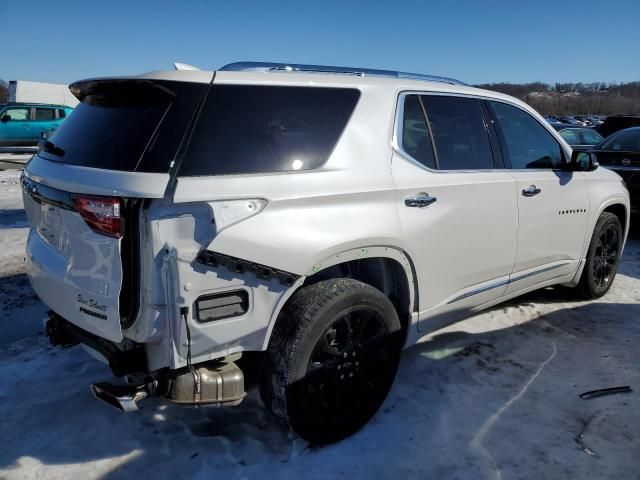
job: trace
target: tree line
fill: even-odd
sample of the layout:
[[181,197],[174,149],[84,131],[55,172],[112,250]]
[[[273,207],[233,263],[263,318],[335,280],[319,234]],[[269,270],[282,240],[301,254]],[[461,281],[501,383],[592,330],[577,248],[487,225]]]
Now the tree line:
[[552,84],[537,82],[521,84],[503,83],[495,83],[475,85],[477,87],[508,94],[526,102],[543,115],[550,115],[554,114],[563,115],[598,114],[606,115],[625,114],[629,115],[640,114],[640,81],[624,83],[606,83],[602,82],[586,83],[558,83]]
[[[564,115],[597,114],[608,115],[619,114],[640,115],[640,81],[624,83],[606,83],[602,82],[584,83],[559,83],[551,84],[540,82],[535,82],[522,84],[502,83],[479,84],[474,86],[507,94],[523,100],[544,115]],[[8,84],[0,78],[0,103],[8,101]]]

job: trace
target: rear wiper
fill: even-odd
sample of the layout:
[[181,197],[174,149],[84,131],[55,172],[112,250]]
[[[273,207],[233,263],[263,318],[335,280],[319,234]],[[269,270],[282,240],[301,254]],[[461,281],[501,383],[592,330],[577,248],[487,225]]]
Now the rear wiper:
[[40,151],[44,151],[44,152],[52,154],[59,157],[63,157],[66,151],[57,146],[48,140],[42,139],[44,140],[39,141],[37,145]]

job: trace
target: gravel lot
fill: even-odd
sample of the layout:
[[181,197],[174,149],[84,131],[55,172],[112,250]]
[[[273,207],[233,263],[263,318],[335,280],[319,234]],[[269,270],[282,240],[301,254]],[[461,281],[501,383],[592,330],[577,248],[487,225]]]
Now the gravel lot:
[[[24,273],[25,220],[18,185],[19,170],[0,171],[0,445],[0,478],[110,478],[147,477],[151,471],[155,478],[296,478],[601,479],[639,479],[640,463],[640,230],[634,228],[611,292],[597,302],[578,302],[569,290],[560,288],[537,291],[438,332],[404,354],[396,384],[380,412],[366,428],[338,445],[314,449],[283,428],[264,411],[254,391],[240,407],[188,409],[171,406],[157,399],[147,400],[138,414],[123,415],[93,400],[87,387],[92,382],[112,379],[108,369],[88,356],[80,346],[65,350],[49,346],[42,333],[41,320],[47,311],[32,291]],[[584,400],[578,396],[584,391],[618,385],[630,385],[634,392]],[[16,158],[0,158],[10,165]]]

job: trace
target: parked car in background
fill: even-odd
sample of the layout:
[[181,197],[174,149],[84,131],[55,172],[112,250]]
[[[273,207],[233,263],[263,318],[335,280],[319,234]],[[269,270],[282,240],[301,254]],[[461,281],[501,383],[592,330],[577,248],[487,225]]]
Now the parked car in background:
[[605,138],[617,131],[632,127],[640,126],[640,116],[626,115],[613,115],[606,118],[603,123],[595,128],[596,131]]
[[579,150],[583,151],[591,149],[593,146],[598,144],[604,140],[604,138],[592,129],[583,127],[581,128],[567,128],[559,131],[560,134],[574,150]]
[[67,106],[59,105],[20,103],[10,103],[8,104],[0,104],[0,146],[15,146],[36,145],[41,139],[49,136],[51,132],[57,128],[73,109]]
[[544,117],[543,117],[555,130],[559,131],[567,128],[571,128],[575,126],[574,125],[570,123],[563,121],[561,121],[558,117],[549,115]]
[[567,123],[574,126],[584,127],[587,126],[587,123],[576,118],[572,116],[555,116],[562,122]]
[[574,118],[585,123],[587,127],[594,127],[603,123],[603,120],[595,116],[591,115],[576,115]]
[[619,131],[613,134],[592,149],[595,154],[600,165],[614,171],[620,175],[626,184],[630,193],[631,205],[633,210],[640,213],[640,127],[634,127]]

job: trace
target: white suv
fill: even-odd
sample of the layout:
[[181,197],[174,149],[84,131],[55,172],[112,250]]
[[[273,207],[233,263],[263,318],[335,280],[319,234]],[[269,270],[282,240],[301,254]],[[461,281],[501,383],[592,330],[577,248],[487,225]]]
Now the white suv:
[[128,412],[149,395],[161,395],[179,404],[240,404],[245,394],[244,379],[250,365],[258,365],[258,380],[265,405],[304,438],[317,443],[333,442],[358,430],[373,416],[386,397],[396,372],[400,351],[435,329],[525,292],[555,284],[577,286],[589,299],[604,295],[614,279],[629,224],[629,196],[619,176],[599,167],[590,153],[575,153],[535,111],[515,98],[470,87],[451,79],[393,72],[318,66],[240,63],[212,72],[190,70],[155,72],[129,78],[91,79],[71,85],[81,103],[25,168],[22,186],[31,229],[27,245],[28,272],[35,291],[52,310],[46,328],[53,345],[83,344],[106,361],[125,384],[92,384],[94,395]]

